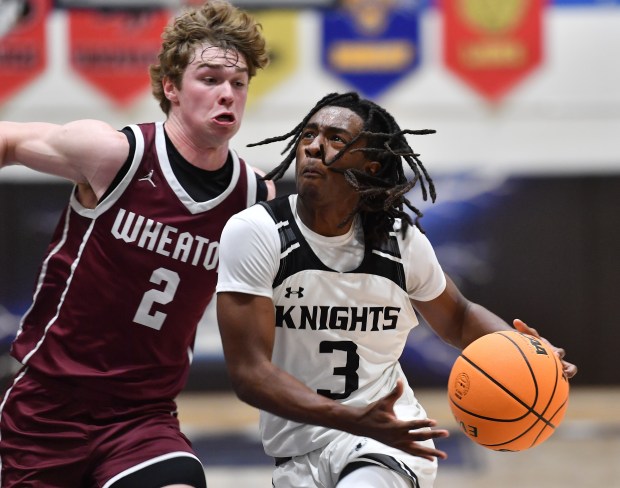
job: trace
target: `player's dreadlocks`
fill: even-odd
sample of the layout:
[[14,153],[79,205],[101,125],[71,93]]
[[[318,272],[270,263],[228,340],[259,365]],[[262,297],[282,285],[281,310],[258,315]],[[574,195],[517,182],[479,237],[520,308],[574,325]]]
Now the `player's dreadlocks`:
[[[336,168],[329,168],[343,173],[347,182],[361,195],[357,206],[341,225],[350,221],[356,214],[360,214],[366,240],[371,244],[377,245],[387,240],[396,218],[403,219],[402,232],[406,231],[407,225],[415,225],[422,231],[418,221],[423,215],[405,196],[419,181],[424,201],[430,192],[431,201],[435,201],[436,195],[433,182],[424,166],[407,142],[405,134],[421,135],[434,133],[434,130],[401,130],[391,114],[372,101],[360,98],[356,92],[342,93],[334,93],[324,96],[294,129],[283,135],[269,138],[248,146],[256,146],[291,139],[281,154],[288,152],[284,160],[263,178],[277,180],[283,176],[296,156],[296,150],[304,129],[310,119],[321,109],[328,106],[336,106],[350,109],[362,118],[364,125],[360,134],[351,141],[330,161],[322,161],[327,166],[333,164],[357,141],[363,137],[366,143],[364,147],[351,150],[364,152],[368,159],[378,161],[381,165],[380,171],[373,175],[354,169],[341,170]],[[415,174],[411,180],[407,180],[402,163],[403,158]],[[404,209],[404,205],[416,215],[415,222]]]

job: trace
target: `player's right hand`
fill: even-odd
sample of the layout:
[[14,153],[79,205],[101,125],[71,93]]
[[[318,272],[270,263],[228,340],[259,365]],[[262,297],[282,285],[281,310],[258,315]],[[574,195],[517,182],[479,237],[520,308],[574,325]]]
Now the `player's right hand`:
[[446,429],[431,429],[436,426],[436,421],[432,419],[402,420],[397,418],[394,411],[394,405],[403,392],[404,388],[402,380],[399,380],[393,390],[383,398],[371,404],[363,410],[362,414],[358,420],[358,428],[355,434],[370,437],[389,446],[399,449],[409,454],[431,460],[435,458],[446,459],[448,455],[443,451],[420,444],[424,440],[448,437],[449,433]]

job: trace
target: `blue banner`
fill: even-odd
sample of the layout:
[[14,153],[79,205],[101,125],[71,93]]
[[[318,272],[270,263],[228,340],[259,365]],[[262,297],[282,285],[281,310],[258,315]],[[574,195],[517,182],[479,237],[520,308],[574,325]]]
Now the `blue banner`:
[[412,8],[394,8],[387,2],[366,3],[364,8],[355,8],[357,1],[347,1],[342,9],[327,10],[323,12],[322,61],[325,69],[350,84],[353,88],[369,98],[377,97],[399,80],[414,71],[420,65],[419,28],[419,10]]

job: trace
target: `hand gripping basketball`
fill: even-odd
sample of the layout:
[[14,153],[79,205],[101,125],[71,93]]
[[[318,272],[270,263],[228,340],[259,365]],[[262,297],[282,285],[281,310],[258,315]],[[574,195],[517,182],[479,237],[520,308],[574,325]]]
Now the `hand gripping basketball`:
[[521,451],[538,445],[551,436],[563,419],[568,404],[569,384],[559,357],[550,344],[536,336],[513,330],[506,330],[485,335],[476,340],[464,349],[453,365],[448,382],[449,405],[456,420],[465,434],[475,442],[489,449],[504,451]]

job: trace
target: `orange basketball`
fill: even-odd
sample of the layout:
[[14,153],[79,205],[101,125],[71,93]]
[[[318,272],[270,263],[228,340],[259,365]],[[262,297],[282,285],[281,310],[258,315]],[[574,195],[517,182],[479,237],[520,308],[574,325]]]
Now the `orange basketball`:
[[489,449],[501,451],[520,451],[534,447],[549,438],[562,421],[568,404],[569,387],[568,380],[563,376],[561,362],[550,346],[535,337],[515,331],[503,331],[484,335],[465,348],[452,367],[448,382],[448,393],[450,408],[461,429],[470,439]]

